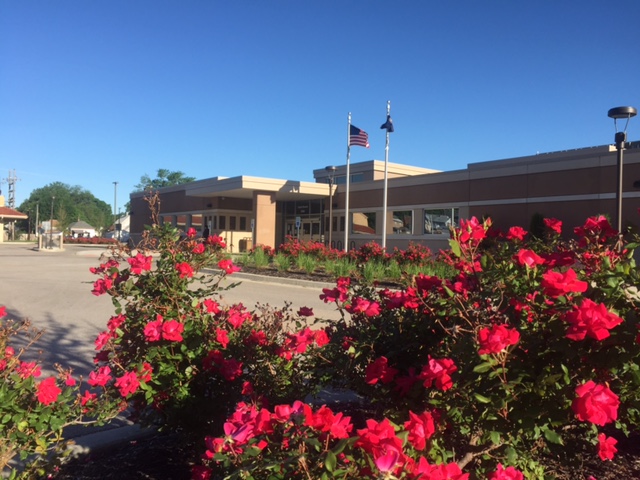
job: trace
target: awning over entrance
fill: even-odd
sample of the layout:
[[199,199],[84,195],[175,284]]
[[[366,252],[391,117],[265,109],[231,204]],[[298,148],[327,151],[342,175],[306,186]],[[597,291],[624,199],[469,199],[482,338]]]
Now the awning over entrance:
[[210,198],[223,196],[233,198],[245,198],[250,199],[254,197],[254,192],[269,192],[275,194],[275,201],[287,201],[327,197],[329,193],[329,184],[273,179],[259,177],[239,176],[230,178],[218,177],[198,181],[183,185],[186,196]]

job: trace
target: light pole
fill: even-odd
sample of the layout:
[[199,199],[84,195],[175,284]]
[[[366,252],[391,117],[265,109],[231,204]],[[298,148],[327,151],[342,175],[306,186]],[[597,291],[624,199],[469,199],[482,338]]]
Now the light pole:
[[53,249],[53,216],[54,206],[55,196],[52,196],[51,208],[50,223],[50,249]]
[[[617,229],[620,235],[622,235],[622,209],[623,187],[623,152],[625,148],[627,126],[628,126],[630,118],[637,114],[636,108],[628,106],[611,108],[608,112],[608,116],[614,119],[615,132],[615,143],[617,151],[617,179],[616,202],[616,211]],[[619,132],[617,126],[617,119],[626,119],[624,130]]]
[[119,182],[115,181],[113,182],[114,186],[114,207],[113,211],[114,217],[114,234],[113,238],[116,239],[116,230],[117,214],[116,216],[117,209],[116,211],[117,205],[117,187],[118,183]]
[[328,172],[329,188],[330,192],[329,198],[330,202],[329,209],[329,248],[333,248],[332,243],[332,233],[333,215],[332,211],[333,203],[333,186],[336,168],[335,166],[328,166],[324,169]]

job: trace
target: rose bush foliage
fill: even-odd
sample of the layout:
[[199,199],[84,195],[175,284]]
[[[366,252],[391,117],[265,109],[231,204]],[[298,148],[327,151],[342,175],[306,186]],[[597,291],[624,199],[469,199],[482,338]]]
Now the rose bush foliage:
[[615,444],[601,439],[613,429],[624,435],[638,425],[640,373],[638,366],[638,275],[633,255],[636,244],[622,245],[604,217],[594,217],[577,229],[575,241],[562,241],[556,220],[550,219],[546,238],[530,240],[520,227],[501,233],[491,229],[490,221],[462,221],[442,257],[459,271],[453,279],[417,275],[409,289],[393,290],[353,284],[343,278],[334,289],[325,289],[322,298],[346,312],[343,321],[331,326],[327,333],[331,339],[322,356],[329,361],[317,367],[318,381],[355,391],[373,403],[379,417],[402,423],[411,412],[430,411],[439,419],[434,436],[430,440],[429,459],[438,462],[453,462],[486,476],[498,463],[516,467],[532,478],[542,478],[545,458],[565,451],[565,438],[580,439],[592,445],[593,452],[612,459]]
[[[334,288],[324,289],[320,298],[337,306],[343,319],[317,330],[307,327],[309,311],[259,306],[251,311],[242,305],[223,305],[219,295],[222,278],[238,269],[224,256],[222,239],[212,236],[203,244],[191,231],[184,237],[170,226],[153,227],[147,239],[158,254],[153,263],[144,247],[121,258],[112,258],[93,271],[100,276],[92,292],[111,295],[117,310],[96,342],[97,367],[88,383],[114,400],[127,401],[141,420],[179,426],[195,432],[209,431],[203,465],[194,468],[194,478],[334,478],[509,479],[550,477],[546,459],[567,455],[566,443],[584,443],[603,461],[615,460],[616,438],[637,429],[639,413],[638,275],[633,256],[636,243],[623,243],[604,217],[594,217],[575,230],[576,240],[563,240],[561,222],[547,218],[545,238],[531,238],[523,228],[513,227],[503,234],[491,228],[491,222],[471,218],[453,232],[449,249],[439,256],[457,272],[449,279],[417,274],[407,288],[383,289],[341,278]],[[322,388],[351,390],[366,400],[367,422],[351,423],[350,415],[300,403],[306,394]],[[220,276],[202,275],[206,267],[218,267]],[[216,428],[224,430],[225,436],[215,436]]]
[[18,322],[7,319],[5,307],[0,306],[0,471],[8,478],[35,478],[44,475],[52,470],[59,459],[69,454],[68,443],[63,434],[66,427],[73,425],[102,424],[114,417],[118,410],[112,403],[87,394],[81,379],[74,377],[71,371],[58,366],[56,375],[42,375],[43,368],[33,355],[34,346],[43,332],[32,327],[29,321]]
[[125,401],[131,406],[131,417],[145,424],[178,427],[191,434],[208,430],[211,425],[220,425],[240,399],[257,391],[267,401],[291,401],[308,390],[311,384],[304,379],[311,352],[328,341],[324,332],[301,327],[309,312],[293,313],[287,304],[281,309],[258,304],[251,311],[242,304],[228,305],[221,300],[221,293],[236,284],[223,285],[223,279],[239,270],[225,252],[225,244],[221,237],[213,235],[204,240],[197,238],[193,228],[184,234],[167,224],[150,227],[140,245],[132,251],[125,247],[113,252],[110,258],[92,270],[99,278],[94,283],[93,293],[111,295],[116,314],[107,322],[107,328],[96,340],[96,369],[89,380],[98,391],[115,401]]

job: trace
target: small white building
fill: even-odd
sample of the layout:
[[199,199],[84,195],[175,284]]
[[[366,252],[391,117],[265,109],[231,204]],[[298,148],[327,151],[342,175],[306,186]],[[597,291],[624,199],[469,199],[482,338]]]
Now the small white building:
[[96,236],[96,229],[86,222],[82,221],[78,221],[73,223],[69,225],[69,230],[71,234],[74,238],[83,237],[90,238]]

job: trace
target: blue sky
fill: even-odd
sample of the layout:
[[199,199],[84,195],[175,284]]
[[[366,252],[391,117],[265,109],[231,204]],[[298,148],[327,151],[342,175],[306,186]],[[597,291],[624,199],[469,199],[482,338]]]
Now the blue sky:
[[[352,112],[352,123],[368,132],[371,148],[351,147],[351,162],[384,158],[385,136],[381,129],[389,99],[396,131],[390,137],[389,161],[442,170],[462,169],[469,163],[613,143],[614,128],[607,109],[625,104],[640,108],[638,26],[640,3],[635,0],[603,1],[421,0],[237,0],[233,1],[203,0],[55,0],[0,0],[0,180],[15,168],[17,206],[35,189],[56,181],[80,186],[112,205],[115,180],[120,207],[144,174],[154,176],[158,168],[181,171],[197,178],[244,175],[313,181],[312,170],[346,162],[347,114]],[[629,140],[640,140],[640,117],[629,125]]]

